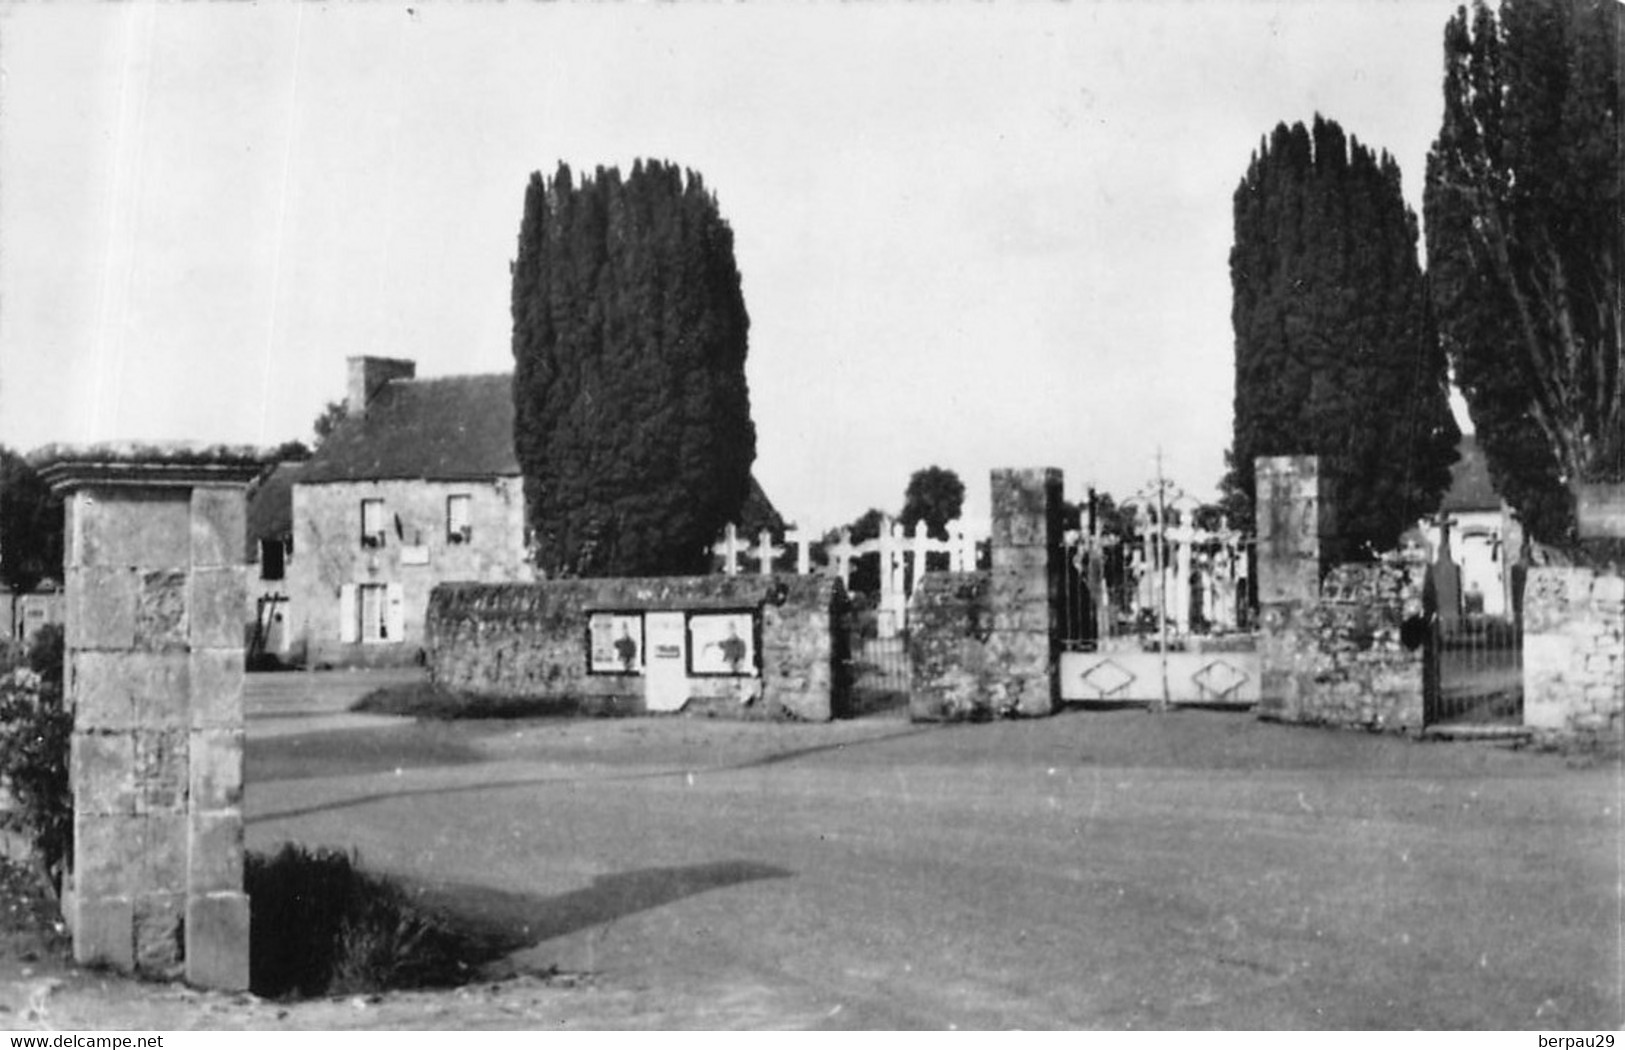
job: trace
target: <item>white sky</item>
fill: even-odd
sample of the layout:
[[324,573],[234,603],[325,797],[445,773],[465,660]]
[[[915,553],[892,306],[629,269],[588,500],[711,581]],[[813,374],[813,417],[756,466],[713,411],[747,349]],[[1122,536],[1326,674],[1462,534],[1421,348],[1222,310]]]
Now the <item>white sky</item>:
[[1333,117],[1362,141],[1395,154],[1417,213],[1424,160],[1441,115],[1442,29],[1457,0],[1022,4],[503,5],[412,1],[343,4],[4,4],[0,28],[0,442],[24,450],[52,441],[171,438],[268,444],[305,438],[324,403],[344,396],[344,357],[366,352],[416,359],[420,376],[511,370],[509,277],[528,174],[661,157],[701,172],[733,228],[752,327],[748,373],[759,440],[756,473],[785,516],[822,530],[876,506],[896,512],[911,471],[934,464],[957,470],[968,485],[970,516],[985,516],[990,467],[1061,466],[1072,499],[1092,480],[1122,498],[1152,477],[1159,444],[1168,475],[1199,498],[1212,498],[1230,437],[1233,362],[1228,265],[1232,194],[1261,138],[1278,122]]

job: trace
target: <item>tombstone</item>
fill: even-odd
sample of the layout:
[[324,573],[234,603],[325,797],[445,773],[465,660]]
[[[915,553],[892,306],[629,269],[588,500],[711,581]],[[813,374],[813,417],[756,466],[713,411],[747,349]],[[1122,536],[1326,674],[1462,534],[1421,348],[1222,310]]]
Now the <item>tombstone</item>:
[[1424,601],[1435,615],[1440,631],[1447,636],[1454,634],[1459,627],[1463,608],[1463,593],[1460,567],[1455,563],[1450,541],[1450,530],[1455,521],[1440,513],[1433,522],[1439,530],[1439,545],[1434,562],[1429,567],[1424,587]]
[[199,986],[238,990],[248,988],[249,901],[243,890],[242,786],[246,485],[260,467],[250,455],[146,457],[93,449],[67,454],[41,471],[55,491],[65,496],[68,696],[75,712],[69,775],[75,804],[72,892],[68,907],[76,961],[159,978],[181,976]]

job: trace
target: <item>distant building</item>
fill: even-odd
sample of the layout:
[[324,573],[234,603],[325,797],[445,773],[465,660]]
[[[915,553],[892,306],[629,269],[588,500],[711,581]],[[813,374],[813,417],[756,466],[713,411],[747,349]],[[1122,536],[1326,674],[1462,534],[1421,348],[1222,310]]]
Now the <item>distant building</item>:
[[251,657],[263,653],[286,659],[292,653],[291,600],[288,591],[288,573],[293,554],[292,486],[303,473],[303,462],[281,462],[250,485],[247,498],[248,541],[246,554],[250,569],[248,581],[249,606],[247,610],[249,626],[248,649]]
[[64,593],[56,581],[45,578],[30,592],[14,592],[0,583],[0,605],[6,617],[7,639],[27,645],[41,628],[50,624],[64,625]]
[[[1519,561],[1523,538],[1522,528],[1492,484],[1486,460],[1473,435],[1464,435],[1458,448],[1461,457],[1452,468],[1452,482],[1442,501],[1440,511],[1448,523],[1451,558],[1460,569],[1462,612],[1508,617],[1514,608],[1512,567]],[[1442,537],[1438,522],[1429,519],[1420,525],[1432,552],[1438,552]]]
[[291,648],[313,665],[403,665],[420,659],[429,593],[436,584],[448,580],[494,582],[528,580],[534,575],[526,556],[526,520],[521,473],[513,448],[512,376],[505,374],[416,379],[414,362],[374,357],[349,358],[347,416],[291,480],[291,531],[284,557]]

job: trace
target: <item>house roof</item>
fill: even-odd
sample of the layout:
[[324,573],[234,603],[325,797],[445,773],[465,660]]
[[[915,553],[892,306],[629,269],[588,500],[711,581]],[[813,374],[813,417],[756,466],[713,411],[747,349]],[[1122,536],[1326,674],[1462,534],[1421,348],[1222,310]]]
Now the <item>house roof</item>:
[[250,561],[254,559],[259,541],[286,538],[292,534],[292,485],[302,479],[306,462],[284,462],[277,465],[250,486],[247,498],[247,531]]
[[1444,496],[1441,505],[1441,511],[1452,513],[1493,510],[1500,510],[1502,501],[1492,482],[1485,457],[1473,434],[1464,434],[1458,446],[1459,459],[1452,467],[1451,484]]
[[740,535],[754,538],[763,528],[776,535],[786,532],[786,522],[768,498],[753,473],[750,478],[750,488],[739,514],[737,525]]
[[513,441],[514,412],[511,374],[497,374],[389,381],[377,392],[362,418],[345,418],[325,440],[298,480],[303,483],[396,479],[463,480],[520,474]]

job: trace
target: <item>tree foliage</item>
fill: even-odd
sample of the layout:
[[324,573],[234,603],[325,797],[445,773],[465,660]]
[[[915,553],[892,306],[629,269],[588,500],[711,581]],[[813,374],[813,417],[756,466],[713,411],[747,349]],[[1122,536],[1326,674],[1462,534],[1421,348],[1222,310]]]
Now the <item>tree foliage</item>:
[[954,471],[933,465],[913,473],[906,487],[903,506],[899,519],[906,529],[912,530],[918,521],[926,523],[928,535],[939,540],[947,538],[946,524],[961,518],[966,488]]
[[1499,17],[1479,0],[1471,12],[1460,8],[1445,29],[1444,118],[1429,157],[1424,204],[1432,294],[1443,338],[1495,483],[1535,539],[1565,546],[1574,539],[1573,484],[1620,479],[1625,473],[1625,389],[1622,385],[1619,260],[1622,254],[1619,51],[1622,38],[1622,12],[1615,0],[1502,0]]
[[756,443],[744,370],[749,326],[730,229],[700,177],[668,163],[639,161],[625,179],[612,167],[578,181],[563,163],[549,180],[536,172],[527,188],[512,289],[516,453],[522,466],[541,567],[551,575],[679,574],[704,571],[708,546],[728,521],[736,519],[747,496]]
[[1254,497],[1254,458],[1263,455],[1317,454],[1336,494],[1342,556],[1392,548],[1405,527],[1434,510],[1447,487],[1459,433],[1449,410],[1447,366],[1433,324],[1417,255],[1418,223],[1402,199],[1398,166],[1386,152],[1379,156],[1318,114],[1312,127],[1278,125],[1256,153],[1234,196],[1235,241],[1231,254],[1236,377],[1233,446],[1226,504],[1233,511],[1250,505]]
[[25,459],[6,448],[0,446],[0,578],[15,591],[30,592],[46,577],[62,580],[64,549],[64,514],[62,501],[51,493],[49,486]]
[[313,423],[313,432],[315,439],[315,447],[319,448],[340,424],[347,418],[348,410],[347,402],[343,400],[328,401]]

